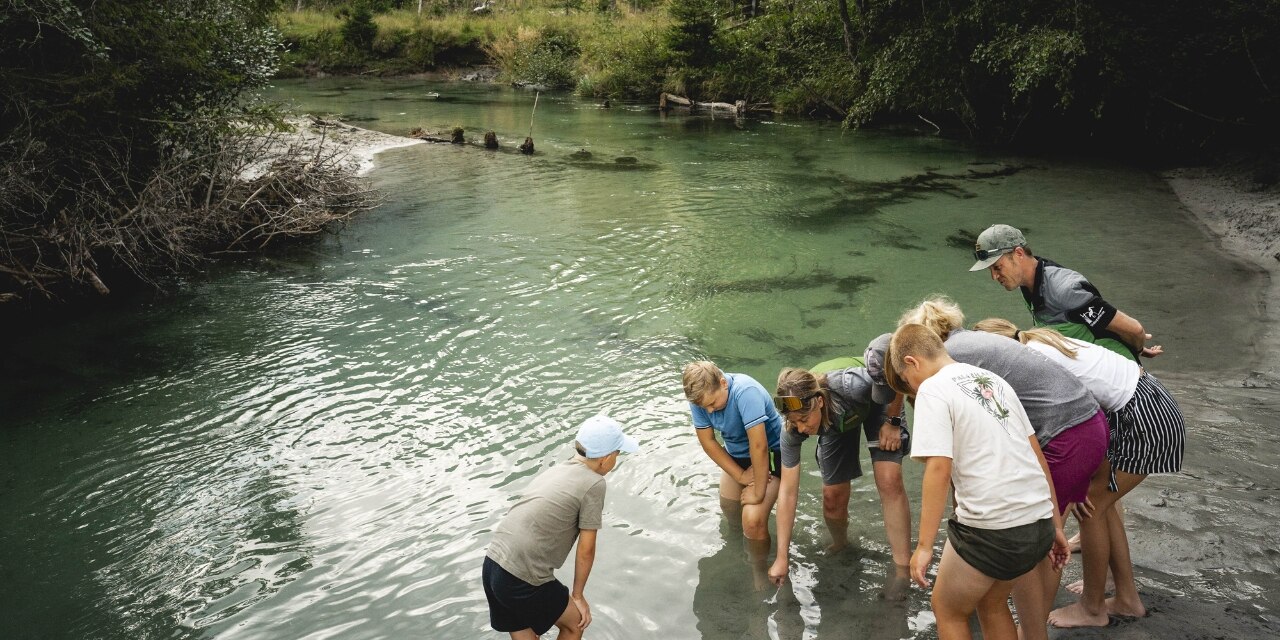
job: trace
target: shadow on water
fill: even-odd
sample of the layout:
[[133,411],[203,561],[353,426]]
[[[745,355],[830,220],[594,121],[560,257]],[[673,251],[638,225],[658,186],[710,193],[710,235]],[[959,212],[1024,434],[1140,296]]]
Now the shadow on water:
[[[815,174],[808,171],[796,174],[792,179],[811,186],[810,194],[800,198],[800,203],[791,210],[798,212],[788,217],[790,223],[798,226],[824,228],[845,218],[875,215],[886,207],[943,195],[959,199],[970,199],[978,196],[964,187],[966,183],[1007,177],[1035,167],[1024,165],[993,165],[989,168],[969,168],[965,173],[943,173],[934,168],[926,168],[925,172],[885,181],[858,180],[832,172]],[[894,248],[921,250],[924,248],[908,245]],[[803,160],[803,154],[797,158]]]
[[753,294],[826,288],[834,288],[836,292],[849,298],[863,291],[877,281],[874,277],[862,275],[838,276],[826,270],[818,270],[807,274],[767,277],[692,283],[686,291],[692,296],[702,298],[726,294]]
[[59,307],[34,311],[25,316],[0,318],[0,328],[10,335],[24,337],[9,344],[5,358],[0,360],[0,401],[10,419],[30,413],[38,413],[53,403],[69,401],[68,411],[76,412],[88,408],[104,389],[154,376],[166,377],[197,360],[201,348],[198,341],[178,340],[159,350],[151,333],[170,308],[181,307],[197,312],[208,307],[199,298],[186,291],[169,294],[152,290],[127,293],[117,291],[109,301],[92,301],[70,308]]

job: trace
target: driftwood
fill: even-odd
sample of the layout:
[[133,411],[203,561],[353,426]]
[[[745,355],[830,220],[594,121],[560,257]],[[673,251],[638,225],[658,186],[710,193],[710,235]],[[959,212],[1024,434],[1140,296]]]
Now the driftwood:
[[768,104],[749,104],[744,100],[738,100],[732,103],[720,102],[699,102],[677,95],[664,92],[659,96],[659,110],[665,111],[675,108],[688,109],[692,111],[730,112],[740,116],[750,110],[761,111],[770,110]]

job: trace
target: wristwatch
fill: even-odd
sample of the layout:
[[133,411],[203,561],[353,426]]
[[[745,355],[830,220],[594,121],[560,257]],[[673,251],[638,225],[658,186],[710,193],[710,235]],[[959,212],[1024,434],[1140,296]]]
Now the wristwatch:
[[897,427],[901,427],[903,423],[903,418],[900,416],[894,416],[887,419],[886,421],[893,426]]

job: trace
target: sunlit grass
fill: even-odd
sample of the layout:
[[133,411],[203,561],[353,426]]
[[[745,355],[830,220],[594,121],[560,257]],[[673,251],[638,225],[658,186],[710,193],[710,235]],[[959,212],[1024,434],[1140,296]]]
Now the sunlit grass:
[[[672,21],[664,8],[634,11],[624,2],[618,12],[574,11],[566,14],[562,8],[531,0],[523,7],[506,4],[485,15],[474,14],[468,9],[445,12],[426,10],[419,16],[416,7],[373,16],[378,29],[371,51],[359,52],[345,45],[341,33],[345,18],[332,11],[281,11],[275,21],[289,46],[285,66],[316,68],[328,71],[400,74],[485,63],[496,65],[503,79],[539,82],[562,88],[576,88],[581,94],[600,96],[647,95],[655,91],[666,68],[663,35]],[[540,41],[546,40],[573,43],[567,53],[550,55],[538,49]]]
[[[664,10],[634,11],[624,5],[618,13],[612,14],[578,11],[565,15],[562,9],[535,5],[532,1],[527,9],[501,9],[487,15],[472,15],[469,10],[451,12],[436,16],[426,12],[420,15],[413,8],[376,15],[374,19],[380,31],[397,32],[413,32],[427,27],[439,32],[458,34],[481,35],[483,43],[488,44],[501,35],[514,36],[522,28],[538,31],[551,27],[574,34],[585,40],[600,31],[601,25],[622,26],[648,31],[664,27],[669,23],[669,17]],[[299,11],[282,11],[276,15],[277,27],[290,39],[299,39],[314,36],[324,31],[337,31],[344,21],[332,11],[303,10]]]

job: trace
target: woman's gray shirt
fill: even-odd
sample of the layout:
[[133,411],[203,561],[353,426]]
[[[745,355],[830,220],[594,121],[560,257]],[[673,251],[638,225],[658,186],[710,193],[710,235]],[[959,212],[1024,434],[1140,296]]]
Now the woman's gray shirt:
[[1101,408],[1081,381],[1073,374],[1044,356],[1012,339],[987,332],[955,329],[945,342],[946,349],[954,360],[988,370],[1004,379],[1014,391],[1024,408],[1042,447],[1060,433],[1089,419]]

